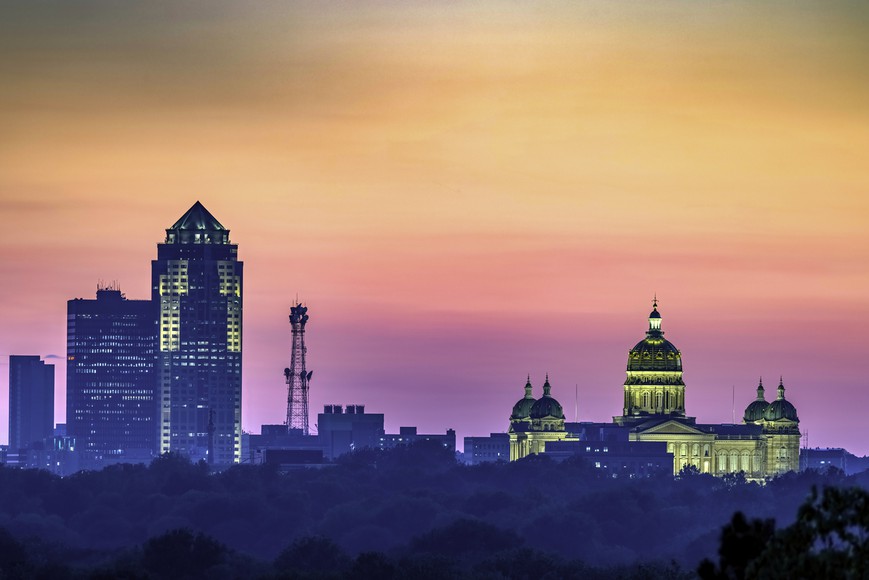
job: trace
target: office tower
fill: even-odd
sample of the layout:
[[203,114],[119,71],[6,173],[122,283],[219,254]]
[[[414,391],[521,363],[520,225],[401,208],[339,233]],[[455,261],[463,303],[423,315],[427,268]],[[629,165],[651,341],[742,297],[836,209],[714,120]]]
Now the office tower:
[[10,355],[9,360],[9,451],[13,452],[29,448],[34,444],[52,436],[54,425],[54,366],[47,364],[37,356]]
[[156,306],[152,300],[128,300],[117,287],[98,288],[95,299],[76,299],[68,301],[67,322],[67,433],[75,439],[83,467],[95,468],[118,461],[146,461],[157,453],[158,400],[156,388],[155,361],[157,342]]
[[[180,452],[195,460],[206,459],[211,463],[224,464],[241,461],[242,287],[242,263],[237,258],[238,245],[230,243],[229,232],[197,201],[166,233],[165,243],[158,244],[158,258],[152,262],[152,298],[159,306],[158,322],[159,326],[158,381],[160,392],[160,450]],[[214,456],[208,456],[208,448],[213,448]]]

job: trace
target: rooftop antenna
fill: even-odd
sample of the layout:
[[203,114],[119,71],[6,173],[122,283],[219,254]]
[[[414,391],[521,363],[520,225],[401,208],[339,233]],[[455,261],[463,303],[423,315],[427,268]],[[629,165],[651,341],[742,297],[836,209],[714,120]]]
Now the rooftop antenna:
[[287,386],[287,413],[286,424],[289,429],[300,429],[303,435],[309,435],[308,390],[312,372],[307,371],[306,366],[305,326],[309,318],[307,312],[308,308],[297,301],[291,308],[289,319],[292,329],[292,342],[290,366],[284,370],[285,381]]
[[578,383],[576,383],[575,386],[575,418],[574,422],[578,422]]

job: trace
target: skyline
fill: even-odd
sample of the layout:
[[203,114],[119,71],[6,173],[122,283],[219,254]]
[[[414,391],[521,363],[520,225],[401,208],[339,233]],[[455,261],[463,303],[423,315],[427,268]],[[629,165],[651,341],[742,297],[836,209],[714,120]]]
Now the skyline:
[[0,441],[7,439],[8,354],[57,354],[57,421],[63,417],[66,300],[93,297],[97,280],[116,280],[131,300],[149,297],[149,266],[165,230],[198,198],[228,228],[246,266],[242,424],[247,431],[284,420],[290,344],[289,308],[297,294],[310,308],[308,340],[312,415],[326,404],[365,404],[368,411],[385,413],[388,432],[409,424],[431,433],[454,427],[461,436],[503,431],[529,371],[538,396],[546,371],[571,420],[577,383],[580,420],[607,420],[620,412],[627,350],[643,337],[653,294],[658,293],[665,334],[684,354],[687,412],[702,422],[730,422],[732,386],[737,423],[762,374],[769,386],[782,375],[812,446],[842,446],[859,455],[869,454],[860,409],[869,402],[860,337],[869,320],[869,178],[863,158],[869,145],[868,8],[854,2],[794,3],[786,13],[743,1],[711,6],[684,2],[515,4],[506,12],[490,1],[438,8],[424,3],[361,3],[325,10],[314,3],[268,4],[258,10],[229,3],[123,7],[93,1],[91,14],[51,13],[48,8],[12,7],[0,27],[0,127],[0,205],[6,226],[0,233],[0,264],[9,293],[0,306]]

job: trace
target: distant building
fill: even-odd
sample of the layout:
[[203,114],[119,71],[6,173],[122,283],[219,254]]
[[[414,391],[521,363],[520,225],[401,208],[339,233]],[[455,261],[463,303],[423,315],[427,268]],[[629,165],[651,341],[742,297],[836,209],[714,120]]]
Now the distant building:
[[120,461],[129,462],[148,461],[158,453],[159,402],[155,369],[157,342],[156,307],[152,300],[128,300],[117,288],[99,288],[95,300],[75,299],[67,302],[67,434],[77,442],[83,467],[92,469]]
[[165,242],[158,245],[157,259],[152,262],[152,298],[159,306],[158,388],[160,400],[159,447],[161,452],[180,452],[195,460],[204,459],[217,464],[227,464],[241,461],[242,329],[243,264],[238,258],[238,245],[230,243],[229,232],[198,200],[176,223],[166,230]]
[[801,470],[813,469],[822,471],[832,467],[845,471],[847,470],[849,456],[854,457],[843,448],[816,448],[814,449],[801,449],[800,453],[801,461]]
[[54,366],[47,364],[37,356],[10,355],[9,360],[9,453],[16,453],[52,436],[54,424]]
[[[742,425],[699,424],[685,413],[685,384],[683,380],[681,352],[662,335],[660,314],[654,301],[646,336],[629,351],[626,380],[623,388],[624,402],[622,415],[614,417],[611,424],[583,424],[583,432],[577,432],[576,427],[565,423],[562,407],[552,395],[548,375],[543,386],[543,397],[534,399],[530,377],[525,386],[525,396],[514,405],[509,421],[510,460],[521,459],[527,455],[548,452],[552,443],[562,441],[580,442],[594,431],[609,432],[619,440],[665,443],[667,453],[672,455],[673,474],[690,464],[701,472],[721,475],[742,471],[751,479],[760,479],[799,469],[799,420],[796,409],[786,398],[783,382],[779,382],[776,401],[766,402],[762,382],[757,388],[757,398],[746,407]],[[560,450],[583,447],[559,445]]]
[[673,454],[668,452],[666,442],[606,441],[588,441],[562,440],[548,443],[544,455],[560,462],[568,458],[577,457],[584,459],[588,465],[615,477],[646,477],[652,475],[671,472],[673,464]]
[[351,451],[366,448],[380,448],[384,437],[384,415],[379,413],[366,413],[364,405],[347,405],[346,409],[340,405],[326,405],[323,413],[319,414],[317,423],[319,440],[326,458],[331,460]]
[[476,465],[487,462],[509,461],[510,457],[509,453],[510,443],[508,433],[493,433],[486,437],[464,437],[464,457],[465,463],[472,465]]
[[18,466],[22,467],[44,469],[61,476],[66,476],[77,472],[83,467],[80,462],[80,456],[74,437],[64,436],[53,436],[35,444],[18,458]]
[[860,473],[869,469],[869,457],[858,457],[844,449],[840,448],[805,448],[800,450],[800,462],[801,470],[813,469],[821,471],[834,467],[843,471],[848,475]]
[[379,446],[383,449],[391,449],[403,445],[407,445],[415,443],[419,441],[435,441],[455,454],[456,448],[456,435],[454,429],[448,429],[445,434],[421,434],[417,433],[417,427],[399,427],[399,434],[386,434],[383,436]]
[[278,451],[313,451],[319,454],[321,462],[323,457],[322,447],[320,439],[317,435],[304,435],[301,429],[289,429],[286,424],[278,424],[274,425],[261,425],[261,434],[243,434],[243,440],[247,440],[244,446],[246,453],[242,459],[242,463],[261,464],[276,461],[276,457],[285,457],[307,458],[306,462],[315,455],[307,454],[296,454],[278,453]]

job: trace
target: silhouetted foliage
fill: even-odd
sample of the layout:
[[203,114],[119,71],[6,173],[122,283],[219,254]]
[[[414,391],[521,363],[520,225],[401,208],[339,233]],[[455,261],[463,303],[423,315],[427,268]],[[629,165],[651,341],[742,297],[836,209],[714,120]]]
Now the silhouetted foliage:
[[[774,521],[755,519],[749,522],[741,513],[736,513],[731,523],[724,527],[721,537],[720,561],[717,567],[709,560],[703,560],[697,574],[704,580],[734,579],[783,580],[805,578],[845,579],[866,578],[869,574],[869,492],[860,488],[825,488],[821,496],[813,486],[810,498],[801,505],[795,522],[775,533]],[[833,473],[833,477],[842,477],[841,473]]]
[[295,578],[320,578],[343,575],[351,565],[351,560],[340,547],[331,540],[320,536],[308,536],[295,540],[292,544],[279,554],[274,563],[275,569],[283,576]]
[[[742,475],[717,478],[687,470],[678,477],[614,478],[578,458],[559,463],[545,457],[530,457],[518,462],[470,466],[458,465],[450,452],[436,443],[426,442],[389,451],[359,450],[326,467],[279,472],[274,466],[235,466],[217,473],[176,455],[165,455],[149,465],[121,465],[60,479],[46,472],[0,468],[0,531],[0,567],[3,577],[124,577],[128,578],[193,577],[208,569],[212,578],[244,577],[323,578],[358,574],[376,569],[401,577],[520,577],[533,571],[525,562],[536,561],[560,577],[678,577],[721,548],[722,526],[730,521],[733,546],[753,534],[753,521],[775,518],[783,531],[796,521],[797,510],[813,486],[869,486],[869,475],[846,476],[839,471],[788,474],[763,485],[747,482]],[[799,512],[806,525],[833,526],[832,511],[819,501],[813,509]],[[726,570],[752,570],[742,565],[754,556],[724,551]],[[853,537],[826,535],[834,544],[851,542],[850,555],[863,553]],[[747,530],[737,527],[732,516],[741,510]],[[815,548],[804,552],[836,558]],[[791,543],[806,546],[799,535]],[[782,541],[775,534],[769,545]]]
[[508,530],[502,530],[493,525],[476,520],[463,518],[444,527],[433,530],[413,540],[410,546],[411,551],[434,554],[454,558],[459,558],[469,553],[480,553],[489,554],[517,548],[522,544],[522,540],[515,532]]
[[225,555],[225,549],[221,544],[202,534],[193,534],[190,530],[182,529],[169,532],[161,536],[149,539],[143,546],[142,563],[145,569],[156,577],[165,578],[206,578],[211,575],[210,571],[221,564]]
[[698,570],[698,574],[702,580],[741,580],[745,578],[748,565],[758,557],[767,546],[775,531],[775,522],[771,519],[754,519],[748,522],[742,512],[735,512],[731,522],[724,527],[722,531],[719,552],[719,563],[717,568],[708,558],[702,562]]

